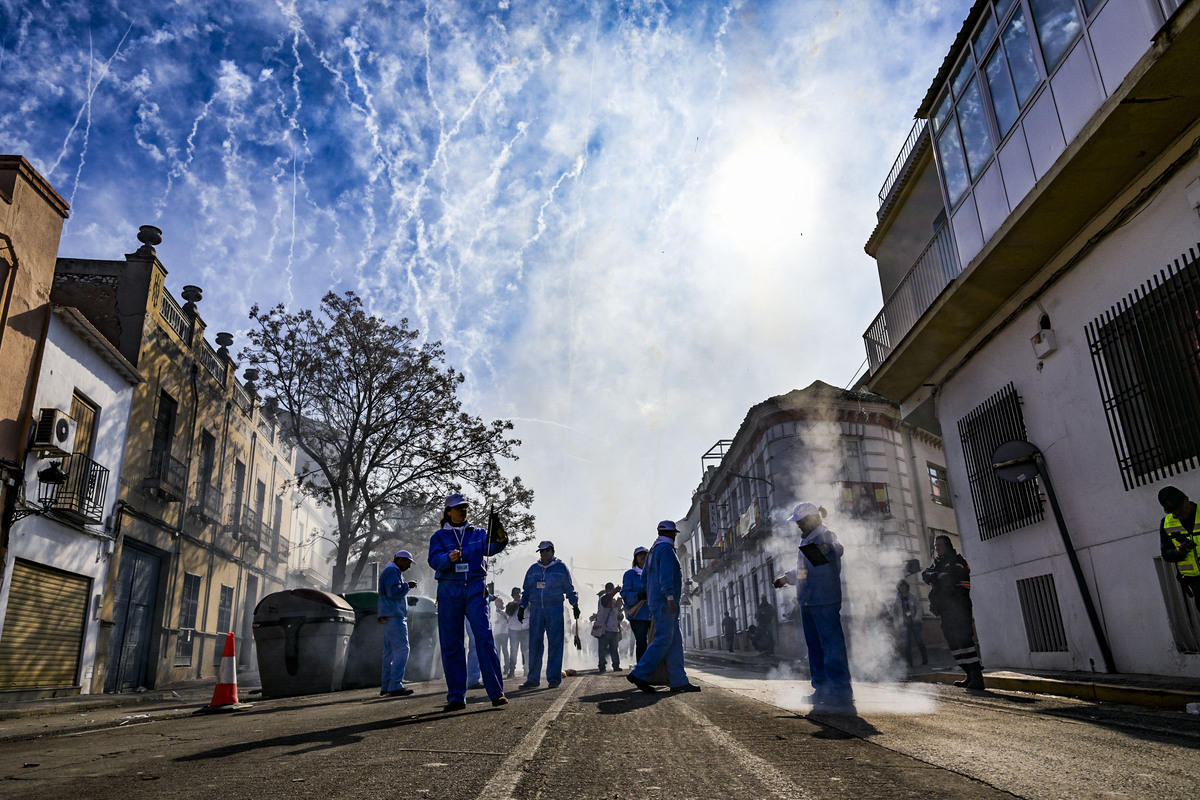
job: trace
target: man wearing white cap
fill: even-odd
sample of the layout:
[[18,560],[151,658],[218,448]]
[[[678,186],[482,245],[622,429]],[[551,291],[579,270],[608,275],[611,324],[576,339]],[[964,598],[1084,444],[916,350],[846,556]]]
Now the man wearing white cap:
[[788,521],[795,522],[801,533],[798,568],[777,579],[773,584],[777,589],[789,584],[796,584],[802,624],[809,655],[810,680],[814,690],[811,700],[814,710],[835,713],[855,713],[846,646],[840,616],[842,599],[841,582],[841,561],[844,550],[833,532],[821,523],[826,510],[806,501],[796,505]]
[[657,530],[659,535],[648,554],[643,575],[648,603],[654,626],[654,636],[636,665],[626,678],[643,692],[656,692],[649,680],[659,663],[665,660],[671,692],[700,692],[700,687],[690,683],[685,672],[683,642],[679,624],[679,599],[682,595],[682,573],[674,543],[678,531],[674,521],[666,520],[659,523]]
[[519,621],[524,621],[526,609],[530,610],[529,643],[529,658],[526,680],[520,688],[536,688],[540,683],[543,653],[548,639],[546,654],[546,675],[548,686],[553,689],[561,683],[564,640],[563,600],[567,599],[572,607],[575,620],[579,618],[578,596],[573,586],[572,578],[565,564],[555,557],[554,544],[543,540],[538,546],[540,559],[529,568],[524,579],[523,593],[517,613]]
[[633,552],[632,566],[624,573],[621,591],[621,595],[626,611],[626,615],[635,640],[635,659],[640,660],[648,645],[648,636],[650,625],[650,615],[643,575],[648,549],[639,545]]
[[417,581],[404,581],[402,573],[411,567],[413,562],[412,554],[406,550],[400,550],[381,572],[379,579],[377,615],[378,622],[385,625],[384,631],[380,695],[394,697],[412,695],[414,690],[403,687],[403,680],[410,651],[407,624],[408,609],[406,600],[409,589],[417,587]]
[[496,707],[509,703],[503,691],[502,675],[490,624],[485,558],[499,553],[508,543],[502,529],[494,537],[487,531],[467,524],[468,502],[461,494],[454,493],[447,498],[441,527],[430,539],[428,562],[438,582],[437,596],[439,639],[447,688],[447,701],[444,711],[464,710],[467,685],[467,656],[464,644],[464,621],[470,625],[475,638],[484,687]]

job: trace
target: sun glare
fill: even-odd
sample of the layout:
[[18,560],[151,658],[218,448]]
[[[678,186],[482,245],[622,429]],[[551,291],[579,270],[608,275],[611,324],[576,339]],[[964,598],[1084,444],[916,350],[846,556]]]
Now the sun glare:
[[719,163],[710,186],[707,218],[709,234],[734,247],[744,256],[777,256],[799,244],[805,226],[812,180],[811,170],[795,144],[774,136],[759,136],[744,142]]

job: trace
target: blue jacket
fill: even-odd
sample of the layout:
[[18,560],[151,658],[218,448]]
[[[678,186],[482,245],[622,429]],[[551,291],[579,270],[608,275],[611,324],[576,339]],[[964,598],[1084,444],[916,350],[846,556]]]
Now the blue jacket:
[[[427,562],[435,572],[436,581],[471,581],[484,578],[487,573],[483,558],[498,554],[506,545],[488,540],[486,530],[466,525],[461,528],[453,528],[446,525],[433,534],[430,541]],[[458,548],[463,552],[459,562],[468,565],[468,572],[458,572],[456,563],[450,560],[449,554]]]
[[[521,607],[528,607],[531,603],[542,608],[557,606],[561,608],[565,596],[572,606],[578,605],[578,596],[574,588],[568,568],[560,559],[556,558],[547,565],[543,565],[540,560],[531,565],[526,574],[523,585]],[[538,587],[538,583],[544,583],[543,589]]]
[[643,603],[636,613],[630,614],[629,612],[639,601],[639,593],[645,592],[644,570],[639,570],[633,566],[624,573],[621,591],[621,596],[624,602],[628,619],[649,621],[650,615],[648,602]]
[[673,541],[661,536],[648,553],[643,574],[649,606],[653,609],[665,606],[669,598],[679,604],[682,592],[682,573]]
[[388,563],[380,573],[378,588],[379,595],[377,613],[378,617],[388,617],[392,616],[407,617],[408,613],[406,598],[410,588],[407,580],[403,578],[401,571],[394,561]]
[[844,550],[833,532],[823,525],[819,526],[801,540],[802,545],[813,543],[820,545],[828,562],[820,566],[813,566],[807,559],[801,550],[798,555],[800,568],[787,574],[796,579],[798,602],[802,606],[840,605],[842,601],[841,578],[841,562]]

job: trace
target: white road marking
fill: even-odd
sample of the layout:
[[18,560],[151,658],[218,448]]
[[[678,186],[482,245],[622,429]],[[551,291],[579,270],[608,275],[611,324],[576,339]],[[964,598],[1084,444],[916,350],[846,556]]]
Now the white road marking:
[[559,715],[578,687],[583,683],[582,678],[563,683],[563,693],[534,724],[529,731],[499,768],[480,793],[479,800],[512,800],[513,793],[524,772],[524,765],[534,757],[547,731],[548,727]]
[[741,763],[751,775],[776,797],[785,800],[812,797],[806,791],[769,762],[745,749],[738,741],[685,702],[674,707],[687,717],[713,740],[724,757],[732,757]]

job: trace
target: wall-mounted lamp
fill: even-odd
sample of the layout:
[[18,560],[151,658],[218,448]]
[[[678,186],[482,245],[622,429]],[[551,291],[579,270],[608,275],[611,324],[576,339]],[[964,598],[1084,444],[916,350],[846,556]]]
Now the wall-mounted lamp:
[[1056,351],[1057,347],[1055,335],[1048,315],[1043,313],[1039,321],[1039,330],[1031,339],[1031,343],[1036,358],[1041,359],[1046,357]]
[[68,476],[61,468],[61,461],[54,461],[48,466],[37,472],[39,482],[50,485],[62,485],[66,483]]

